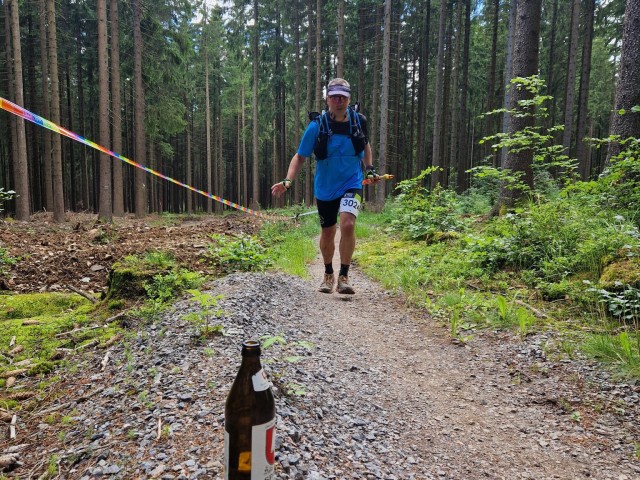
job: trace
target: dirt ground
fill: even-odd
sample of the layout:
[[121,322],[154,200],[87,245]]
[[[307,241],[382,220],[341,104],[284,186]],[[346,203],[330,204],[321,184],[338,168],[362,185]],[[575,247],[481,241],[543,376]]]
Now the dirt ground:
[[243,214],[232,214],[224,217],[216,216],[195,216],[190,219],[175,220],[170,217],[151,215],[140,221],[132,217],[114,218],[113,225],[98,224],[96,215],[79,213],[67,214],[67,222],[55,225],[52,221],[52,214],[43,213],[34,215],[31,222],[0,222],[0,248],[6,249],[10,256],[21,259],[4,278],[0,277],[0,289],[18,293],[50,291],[68,291],[70,287],[90,293],[99,293],[105,290],[108,273],[112,264],[125,256],[156,250],[171,252],[179,262],[196,271],[206,271],[206,265],[201,264],[201,255],[211,241],[209,236],[216,233],[233,235],[254,233],[259,229],[260,221],[257,217]]
[[[195,344],[184,316],[197,307],[181,301],[158,322],[144,326],[130,343],[88,353],[77,373],[63,373],[56,389],[65,391],[64,402],[44,402],[36,412],[20,414],[18,441],[0,441],[0,455],[14,455],[18,460],[7,474],[11,479],[47,478],[47,464],[57,458],[57,479],[222,479],[224,402],[237,368],[240,339],[279,335],[283,341],[265,353],[265,364],[275,384],[278,417],[276,453],[277,480],[382,479],[389,480],[478,479],[531,480],[564,479],[632,480],[640,477],[640,384],[615,382],[593,364],[549,356],[545,346],[554,339],[549,331],[521,339],[507,332],[476,332],[467,345],[452,343],[445,326],[434,323],[426,311],[408,307],[402,296],[387,292],[353,266],[352,279],[357,292],[353,297],[316,292],[324,268],[319,255],[309,268],[310,280],[277,273],[235,274],[212,282],[211,292],[221,295],[224,333],[204,345]],[[249,216],[199,217],[173,225],[167,217],[116,220],[113,226],[96,225],[94,216],[74,216],[65,225],[52,225],[45,216],[28,223],[0,224],[0,243],[11,255],[23,258],[7,275],[5,287],[15,292],[76,289],[97,293],[104,290],[110,265],[125,255],[158,249],[168,250],[196,271],[206,268],[198,260],[212,233],[256,233],[260,221]],[[71,419],[69,425],[48,425],[44,419],[53,412]],[[285,393],[292,385],[305,394]],[[301,343],[314,345],[309,352]]]

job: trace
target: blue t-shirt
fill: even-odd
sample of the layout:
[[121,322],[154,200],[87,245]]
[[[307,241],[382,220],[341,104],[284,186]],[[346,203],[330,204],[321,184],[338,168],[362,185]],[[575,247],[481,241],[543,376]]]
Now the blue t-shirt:
[[[350,134],[343,134],[333,133],[328,137],[327,158],[323,160],[316,159],[316,168],[314,182],[314,189],[315,197],[319,200],[328,201],[340,198],[350,189],[361,189],[363,178],[361,163],[364,153],[355,154]],[[304,133],[297,153],[304,157],[311,157],[320,128],[318,122],[311,121]],[[348,131],[349,122],[345,122]]]

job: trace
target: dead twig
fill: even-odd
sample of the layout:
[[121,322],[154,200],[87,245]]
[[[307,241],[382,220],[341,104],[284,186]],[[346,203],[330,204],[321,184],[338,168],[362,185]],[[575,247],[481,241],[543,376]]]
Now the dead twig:
[[24,350],[24,346],[20,345],[18,345],[7,353],[10,354],[8,355],[14,356]]
[[515,303],[517,304],[525,307],[531,310],[537,317],[544,318],[548,318],[548,315],[532,306],[527,304],[524,302],[516,298]]
[[107,351],[104,357],[101,362],[101,371],[104,371],[109,361],[110,353],[112,352],[108,351]]
[[12,440],[16,438],[16,432],[17,416],[18,415],[14,414],[11,421],[10,428],[10,439],[12,439]]
[[6,371],[1,374],[0,373],[0,378],[4,378],[15,377],[24,373],[28,371],[28,369],[24,368],[20,369],[19,369],[8,371]]
[[104,343],[104,345],[102,345],[102,348],[107,348],[111,346],[121,339],[122,338],[121,334],[116,334]]
[[77,351],[93,347],[97,346],[99,344],[99,340],[96,339],[83,345],[81,345],[75,348],[75,351]]
[[8,399],[13,400],[19,401],[28,399],[33,397],[37,395],[39,393],[35,391],[20,391],[15,393],[11,394],[7,397]]
[[67,288],[77,294],[82,296],[87,299],[92,303],[97,303],[98,301],[96,298],[85,292],[72,286],[73,285],[66,285],[66,289]]
[[19,455],[15,454],[6,454],[8,455],[4,455],[0,456],[0,468],[5,469],[9,469],[7,468],[12,467],[17,464],[18,464]]
[[75,333],[89,330],[93,330],[101,328],[106,328],[106,325],[93,325],[95,326],[77,328],[69,331],[60,333],[55,335],[56,338],[62,337],[75,334]]

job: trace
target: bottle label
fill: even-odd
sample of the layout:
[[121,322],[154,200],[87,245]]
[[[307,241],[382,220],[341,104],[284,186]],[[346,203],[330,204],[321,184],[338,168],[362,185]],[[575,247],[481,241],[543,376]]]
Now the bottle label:
[[252,444],[251,467],[251,480],[275,480],[275,470],[274,466],[275,462],[275,418],[265,424],[257,425],[252,427]]
[[266,374],[262,368],[256,374],[252,376],[252,380],[254,391],[258,392],[268,390],[271,386],[271,382],[267,378]]
[[[275,418],[264,424],[252,426],[251,447],[251,451],[245,451],[239,453],[237,473],[251,473],[250,480],[275,480]],[[229,480],[229,460],[230,450],[229,446],[230,438],[228,433],[225,428],[224,436],[225,444],[225,479]]]

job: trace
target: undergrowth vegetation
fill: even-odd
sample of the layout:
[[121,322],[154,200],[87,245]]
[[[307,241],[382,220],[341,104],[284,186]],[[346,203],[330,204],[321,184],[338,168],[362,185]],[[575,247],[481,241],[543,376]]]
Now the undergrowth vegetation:
[[[240,271],[262,271],[274,267],[291,274],[306,275],[306,264],[317,254],[314,238],[320,230],[315,216],[303,216],[291,229],[291,223],[269,222],[264,225],[259,236],[237,235],[212,235],[200,262],[208,267],[210,275],[193,271],[178,262],[172,254],[162,251],[149,251],[143,254],[126,256],[114,264],[110,272],[108,290],[101,299],[95,298],[95,303],[77,293],[0,294],[0,343],[3,347],[0,353],[0,388],[16,381],[16,377],[43,377],[42,388],[56,381],[52,373],[62,365],[72,369],[75,355],[94,348],[108,347],[116,341],[128,342],[129,337],[136,334],[137,327],[145,323],[156,322],[167,309],[171,308],[176,299],[185,297],[195,306],[184,318],[192,324],[194,337],[198,341],[223,332],[216,320],[223,313],[218,304],[220,297],[206,291],[208,281],[218,276]],[[12,265],[20,260],[9,255],[5,249],[0,248],[0,278]],[[11,409],[27,408],[22,402],[0,394],[0,408]],[[181,219],[174,215],[167,219],[176,224]]]
[[[496,200],[501,182],[519,182],[518,178],[493,167],[476,169],[472,188],[463,195],[439,187],[431,190],[424,186],[433,170],[429,168],[416,177],[398,183],[395,197],[388,200],[382,213],[376,216],[364,211],[359,220],[359,244],[354,258],[362,268],[387,288],[402,290],[411,302],[429,309],[434,317],[449,324],[452,337],[464,343],[479,328],[510,328],[523,337],[533,332],[548,329],[556,331],[558,340],[546,347],[559,356],[574,357],[578,351],[614,367],[614,372],[620,376],[640,378],[640,150],[638,138],[626,140],[621,154],[613,158],[597,181],[581,182],[572,177],[572,161],[557,150],[541,144],[552,140],[552,134],[518,137],[519,145],[528,142],[535,154],[536,190],[527,192],[526,201],[496,217],[486,215]],[[495,150],[507,146],[511,140],[498,136]],[[557,180],[550,174],[560,168],[564,173]]]

